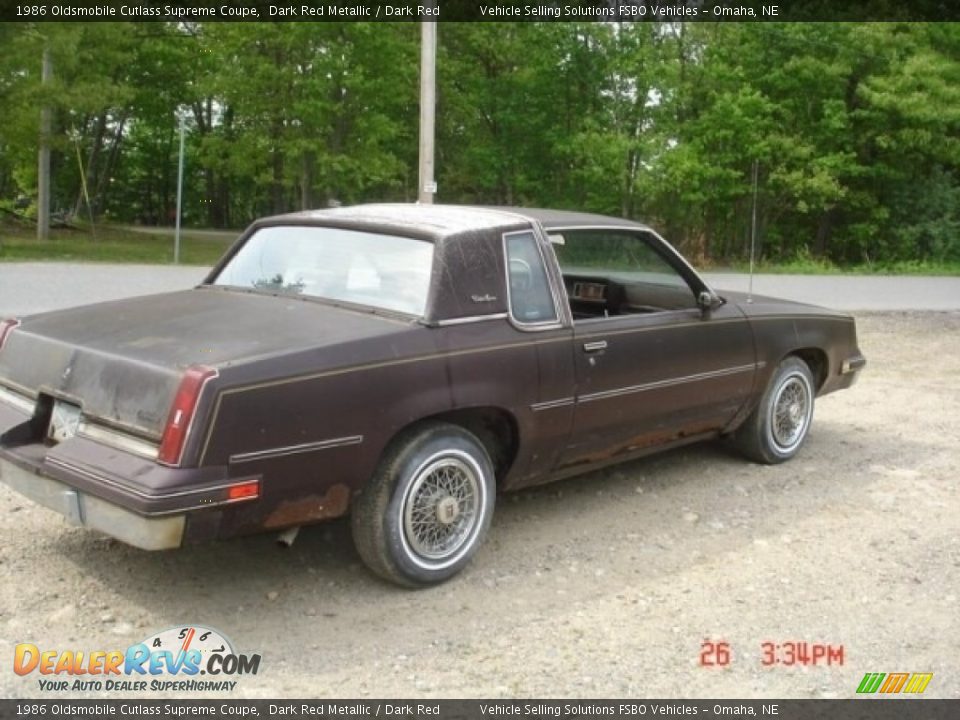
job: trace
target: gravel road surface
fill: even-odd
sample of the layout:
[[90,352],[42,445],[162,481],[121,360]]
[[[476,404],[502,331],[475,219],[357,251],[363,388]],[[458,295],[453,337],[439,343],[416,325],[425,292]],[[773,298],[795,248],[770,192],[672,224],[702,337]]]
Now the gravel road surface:
[[[157,554],[141,552],[75,527],[0,486],[0,646],[10,661],[15,643],[32,642],[44,649],[118,650],[172,625],[203,624],[222,630],[241,652],[263,654],[260,674],[243,677],[230,697],[800,697],[852,697],[865,672],[933,672],[926,696],[960,698],[960,560],[957,429],[960,423],[960,311],[858,313],[860,344],[870,363],[855,388],[819,400],[809,443],[794,461],[774,468],[749,464],[716,443],[691,447],[499,499],[489,540],[465,573],[442,587],[412,593],[374,579],[358,562],[344,521],[306,529],[289,550],[262,536]],[[188,285],[203,276],[200,269],[25,265],[15,268],[28,277],[25,296],[9,292],[15,266],[0,264],[0,312],[27,312],[46,301],[62,305],[118,294]],[[843,646],[843,664],[789,665],[785,642]],[[8,664],[0,670],[0,697],[41,696],[36,675],[18,677]],[[729,642],[733,657],[724,668],[700,665],[703,642]],[[780,645],[779,663],[763,666],[764,642]],[[61,700],[111,693],[53,692]],[[46,272],[46,293],[33,287]]]

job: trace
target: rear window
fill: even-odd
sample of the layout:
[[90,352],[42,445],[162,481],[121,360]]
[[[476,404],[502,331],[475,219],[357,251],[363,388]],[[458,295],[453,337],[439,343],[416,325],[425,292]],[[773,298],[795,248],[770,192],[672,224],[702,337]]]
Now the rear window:
[[424,315],[429,289],[434,247],[430,242],[404,237],[332,228],[297,226],[281,226],[260,229],[253,234],[214,279],[213,285],[238,287],[273,293],[285,293],[346,302],[419,316]]

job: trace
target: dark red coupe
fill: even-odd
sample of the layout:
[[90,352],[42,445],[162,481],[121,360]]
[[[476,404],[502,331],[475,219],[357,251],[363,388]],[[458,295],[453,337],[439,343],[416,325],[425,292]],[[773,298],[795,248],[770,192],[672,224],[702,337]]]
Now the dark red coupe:
[[714,291],[675,250],[649,227],[620,219],[561,211],[444,206],[371,205],[278,216],[253,223],[198,288],[6,320],[0,327],[0,480],[72,521],[149,550],[255,532],[278,531],[350,513],[358,553],[377,574],[406,585],[428,585],[452,577],[474,556],[490,525],[497,493],[578,473],[693,441],[728,435],[749,459],[769,464],[788,460],[799,451],[810,428],[815,397],[851,386],[863,364],[852,317],[810,305]]

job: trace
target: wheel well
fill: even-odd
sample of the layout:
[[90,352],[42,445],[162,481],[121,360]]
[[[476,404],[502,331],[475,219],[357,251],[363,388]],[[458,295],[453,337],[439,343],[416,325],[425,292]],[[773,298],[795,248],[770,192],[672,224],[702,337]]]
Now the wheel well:
[[508,411],[495,407],[475,407],[448,411],[422,419],[413,425],[426,421],[440,421],[460,426],[475,435],[484,446],[494,466],[496,478],[498,484],[503,480],[515,460],[519,444],[519,434],[515,418]]
[[805,362],[813,375],[816,389],[818,392],[826,380],[829,366],[829,361],[825,352],[819,348],[805,348],[793,351],[790,355],[798,357]]

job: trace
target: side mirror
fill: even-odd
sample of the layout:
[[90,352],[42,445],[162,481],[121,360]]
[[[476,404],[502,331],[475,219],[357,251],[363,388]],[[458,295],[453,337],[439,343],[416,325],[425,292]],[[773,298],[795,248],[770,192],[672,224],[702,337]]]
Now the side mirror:
[[707,312],[721,306],[725,302],[722,298],[707,290],[702,290],[697,297],[697,305],[703,312]]

